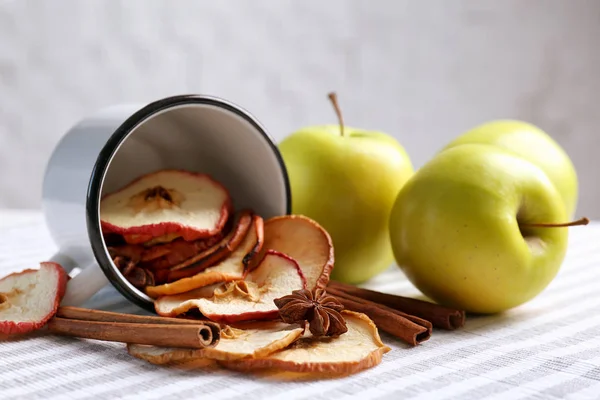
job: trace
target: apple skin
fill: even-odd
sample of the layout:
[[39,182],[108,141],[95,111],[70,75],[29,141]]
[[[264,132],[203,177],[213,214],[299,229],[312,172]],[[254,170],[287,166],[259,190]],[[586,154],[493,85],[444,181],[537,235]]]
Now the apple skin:
[[414,173],[413,166],[404,148],[392,137],[384,133],[362,130],[346,126],[342,137],[339,125],[309,126],[293,133],[280,142],[279,148],[288,171],[291,186],[293,214],[303,215],[314,220],[325,228],[332,238],[335,254],[335,265],[330,278],[343,282],[357,284],[368,280],[392,265],[394,260],[389,235],[389,217],[392,206],[399,191],[404,184]]
[[455,139],[446,148],[468,143],[475,143],[488,144],[500,147],[532,162],[542,168],[556,187],[563,199],[569,220],[573,218],[575,213],[578,199],[578,180],[575,168],[570,158],[561,146],[545,132],[539,128],[529,123],[516,120],[498,120],[479,125]]
[[475,313],[498,313],[525,303],[540,293],[553,279],[558,271],[566,253],[568,234],[568,228],[525,228],[522,233],[529,238],[524,240],[518,223],[565,223],[566,216],[561,197],[553,184],[541,168],[530,162],[494,146],[475,144],[466,144],[442,151],[421,168],[400,191],[390,216],[390,234],[396,261],[407,277],[421,292],[436,302]]

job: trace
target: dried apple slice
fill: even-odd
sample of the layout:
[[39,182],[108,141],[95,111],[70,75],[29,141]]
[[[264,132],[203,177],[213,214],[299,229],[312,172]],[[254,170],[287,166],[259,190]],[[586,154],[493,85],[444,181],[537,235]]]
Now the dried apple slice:
[[265,241],[263,251],[270,249],[286,254],[297,261],[307,281],[307,289],[312,291],[316,288],[325,288],[329,281],[329,277],[334,265],[334,251],[331,237],[326,230],[313,220],[307,217],[299,215],[287,215],[268,219],[265,223],[264,229]]
[[201,239],[194,241],[187,241],[180,239],[168,243],[160,244],[145,248],[142,254],[141,261],[145,263],[147,268],[154,269],[170,268],[214,246],[223,240],[225,233],[220,233],[207,238]]
[[234,227],[230,233],[219,243],[212,247],[192,257],[187,259],[181,263],[170,268],[167,280],[169,282],[192,276],[214,265],[229,256],[241,243],[246,236],[251,227],[253,219],[252,212],[245,210],[238,213]]
[[228,368],[240,371],[252,371],[262,369],[271,369],[305,373],[326,373],[338,375],[346,375],[377,366],[381,361],[383,355],[392,349],[382,342],[376,326],[369,317],[361,313],[344,310],[342,314],[346,321],[348,328],[347,332],[335,338],[325,338],[303,337],[291,344],[288,348],[278,351],[267,356],[235,360],[221,361],[220,364]]
[[[151,238],[146,241],[141,242],[141,244],[145,247],[150,247],[164,244],[168,244],[176,240],[181,238],[181,235],[178,233],[170,233],[168,234]],[[127,242],[127,237],[125,239]],[[128,241],[128,243],[132,243],[130,242]]]
[[56,312],[60,302],[65,293],[68,276],[64,269],[58,264],[50,262],[42,262],[38,270],[30,269],[8,275],[0,280],[0,334],[21,334],[33,331],[42,327]]
[[140,263],[141,267],[146,269],[153,270],[169,268],[178,264],[214,246],[223,239],[223,234],[220,233],[210,237],[189,242],[182,239],[178,239],[168,243],[160,244],[149,247],[137,244],[128,244],[108,247],[109,254],[113,260],[118,257],[125,258],[132,261],[136,264]]
[[213,289],[212,293],[206,290],[194,291],[173,296],[164,296],[155,301],[155,308],[158,314],[166,316],[176,316],[196,308],[204,316],[214,321],[231,323],[239,321],[276,319],[279,312],[274,300],[290,293],[295,290],[305,288],[305,281],[297,263],[286,255],[273,251],[268,251],[259,265],[242,280],[229,282],[220,285]]
[[144,175],[118,191],[104,197],[101,202],[100,211],[102,230],[106,233],[117,233],[141,243],[163,235],[176,234],[189,241],[211,236],[221,231],[229,217],[232,205],[228,191],[220,184],[212,179],[208,175],[179,170],[164,170]]
[[147,361],[153,364],[165,364],[175,362],[183,362],[201,359],[226,360],[234,360],[249,357],[264,357],[274,352],[287,347],[303,334],[304,328],[296,324],[291,325],[280,322],[268,321],[255,322],[239,324],[235,326],[228,326],[221,330],[220,339],[216,346],[211,348],[197,349],[168,348],[155,346],[132,344],[128,344],[127,349],[130,355]]
[[187,292],[198,288],[216,283],[238,280],[243,278],[246,267],[258,253],[261,249],[263,244],[260,240],[263,236],[263,218],[254,214],[251,227],[238,247],[225,259],[216,265],[208,268],[197,274],[191,277],[180,279],[174,282],[156,286],[147,286],[146,293],[151,297],[156,298],[160,296],[173,295]]
[[181,237],[181,233],[169,233],[156,237],[149,233],[145,233],[141,234],[124,234],[123,238],[127,244],[142,244],[146,246],[151,246],[155,244],[167,243]]

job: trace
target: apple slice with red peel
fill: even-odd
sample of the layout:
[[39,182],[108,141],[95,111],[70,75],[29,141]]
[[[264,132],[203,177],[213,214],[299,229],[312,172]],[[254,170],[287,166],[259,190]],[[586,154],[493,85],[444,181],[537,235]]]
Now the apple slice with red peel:
[[129,244],[139,244],[143,245],[150,246],[154,244],[167,243],[171,241],[181,237],[180,233],[170,233],[156,237],[149,233],[145,233],[141,234],[125,234],[122,236],[125,242]]
[[[172,242],[168,243],[154,245],[150,247],[144,247],[144,252],[142,253],[141,262],[148,263],[146,267],[153,269],[169,268],[178,264],[214,246],[224,239],[224,234],[220,233],[207,238],[201,239],[191,242],[178,239]],[[149,263],[153,261],[155,263]]]
[[170,282],[195,275],[225,259],[240,245],[242,241],[247,235],[251,227],[253,219],[253,213],[247,210],[238,213],[234,227],[229,234],[214,246],[170,268],[170,272],[167,279]]
[[225,282],[243,279],[247,267],[252,261],[254,257],[258,256],[263,244],[260,240],[263,236],[263,220],[259,215],[254,215],[252,219],[252,224],[245,237],[237,248],[228,257],[217,264],[202,271],[191,277],[180,279],[174,282],[155,286],[150,286],[146,287],[146,292],[150,297],[155,298],[160,296],[173,295],[183,293],[205,286],[217,283]]
[[127,244],[119,246],[113,246],[108,248],[109,253],[114,260],[117,257],[124,257],[136,263],[141,263],[141,267],[146,269],[153,270],[169,268],[178,264],[214,246],[223,239],[223,233],[218,234],[207,238],[189,242],[182,239],[178,239],[169,243],[159,244],[148,247],[141,245]]
[[103,232],[120,234],[129,239],[140,243],[171,234],[176,234],[188,241],[209,237],[218,233],[223,229],[231,213],[232,203],[227,189],[207,175],[180,170],[162,170],[141,177],[119,190],[104,197],[101,202],[100,209],[101,224]]
[[[166,244],[168,244],[176,240],[181,239],[181,235],[178,233],[172,233],[168,234],[152,238],[146,241],[142,242],[143,246],[148,248],[154,246]],[[127,237],[125,240],[127,241]]]
[[8,275],[0,280],[0,334],[24,334],[40,328],[45,325],[47,321],[55,315],[61,300],[65,293],[68,275],[60,265],[52,262],[42,262],[38,270],[30,269]]
[[286,254],[297,261],[307,282],[307,289],[312,291],[316,288],[325,288],[329,281],[329,277],[334,265],[334,250],[332,240],[328,232],[315,221],[307,217],[299,215],[288,215],[271,218],[265,221],[264,232],[265,238],[264,251],[271,249]]
[[127,349],[130,355],[158,365],[176,362],[186,362],[201,359],[224,360],[234,360],[249,357],[265,357],[272,353],[285,348],[298,339],[304,333],[304,328],[295,324],[291,325],[280,322],[270,321],[262,321],[239,324],[234,326],[227,326],[222,329],[220,339],[216,346],[211,348],[195,349],[170,348],[146,345],[128,344]]
[[167,233],[167,234],[155,237],[150,234],[145,233],[143,234],[124,234],[123,238],[127,244],[141,244],[148,247],[158,244],[168,243],[179,238],[181,238],[181,234],[177,232],[173,233]]
[[342,335],[334,338],[317,338],[309,336],[298,339],[288,347],[273,353],[265,357],[256,357],[218,362],[219,364],[231,369],[248,372],[263,369],[281,370],[302,373],[313,373],[339,375],[349,375],[376,366],[381,362],[383,355],[392,349],[382,342],[376,326],[370,318],[364,314],[345,310],[341,312],[347,324],[348,331]]
[[179,257],[185,257],[186,252],[191,252],[195,250],[197,242],[206,243],[205,239],[192,242],[181,241],[179,240],[168,244],[158,245],[145,249],[141,254],[140,262],[147,263],[156,260],[160,258],[164,258],[170,255],[175,255]]
[[242,280],[227,282],[220,285],[213,289],[212,294],[208,291],[194,291],[173,296],[164,296],[155,301],[155,308],[158,314],[165,316],[177,316],[193,309],[197,309],[200,313],[210,320],[229,323],[239,321],[276,319],[279,314],[278,308],[275,304],[274,300],[305,287],[305,280],[296,262],[286,255],[270,250],[265,255],[259,265]]

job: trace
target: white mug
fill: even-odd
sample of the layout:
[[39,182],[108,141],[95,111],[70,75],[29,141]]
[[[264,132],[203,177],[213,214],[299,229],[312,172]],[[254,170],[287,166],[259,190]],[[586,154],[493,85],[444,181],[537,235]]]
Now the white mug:
[[110,258],[101,230],[99,209],[101,196],[118,189],[141,175],[162,169],[175,168],[207,173],[226,186],[237,209],[249,207],[265,218],[291,213],[290,187],[285,165],[275,143],[261,124],[249,112],[223,99],[200,95],[180,95],[162,99],[146,105],[119,105],[107,108],[81,121],[68,131],[56,147],[48,163],[43,184],[43,208],[48,228],[59,250],[51,260],[60,263],[72,275],[62,305],[81,305],[109,282],[126,298],[147,310],[154,311],[152,299],[129,283],[116,267]]

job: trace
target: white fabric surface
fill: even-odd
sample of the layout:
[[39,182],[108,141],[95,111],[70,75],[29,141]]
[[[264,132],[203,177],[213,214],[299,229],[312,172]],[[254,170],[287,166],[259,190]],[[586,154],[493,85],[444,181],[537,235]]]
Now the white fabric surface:
[[[558,276],[542,294],[527,304],[501,316],[469,317],[464,328],[455,332],[435,331],[430,340],[415,348],[410,348],[384,334],[383,340],[393,348],[379,366],[348,378],[331,380],[300,382],[278,380],[276,375],[253,376],[215,369],[155,366],[129,356],[122,344],[48,336],[40,333],[28,339],[0,341],[0,399],[73,399],[158,398],[162,400],[183,398],[242,399],[336,399],[354,398],[417,399],[600,399],[600,292],[598,285],[600,277],[600,223],[572,229],[568,255]],[[36,213],[0,212],[0,275],[30,267],[51,256],[55,250],[40,215]],[[395,267],[375,278],[368,286],[384,291],[407,295],[418,294]],[[126,312],[142,312],[121,297],[114,289],[107,287],[95,296],[87,306]]]

